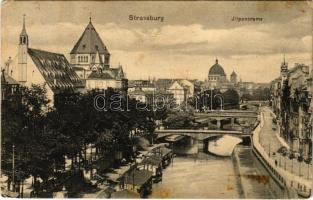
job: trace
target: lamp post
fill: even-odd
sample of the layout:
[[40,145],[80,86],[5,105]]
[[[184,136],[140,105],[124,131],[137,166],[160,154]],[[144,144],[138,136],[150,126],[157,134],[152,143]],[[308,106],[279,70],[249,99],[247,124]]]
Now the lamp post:
[[301,178],[301,162],[299,162],[299,175]]
[[308,163],[308,175],[307,177],[309,180],[310,176],[310,163]]
[[210,98],[211,108],[211,112],[213,110],[212,107],[213,99],[213,95],[212,88],[210,88]]
[[15,146],[13,143],[12,150],[12,189],[14,193],[15,191]]

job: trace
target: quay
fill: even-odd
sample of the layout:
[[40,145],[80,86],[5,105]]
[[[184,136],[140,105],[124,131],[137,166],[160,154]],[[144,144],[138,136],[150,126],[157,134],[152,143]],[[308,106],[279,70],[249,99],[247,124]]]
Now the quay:
[[[289,171],[277,164],[277,160],[272,158],[273,154],[271,153],[276,152],[271,150],[271,146],[267,146],[268,148],[268,153],[265,148],[263,143],[263,146],[260,138],[264,137],[264,133],[269,132],[268,130],[271,130],[271,113],[269,108],[262,108],[259,118],[260,122],[256,127],[253,132],[252,141],[252,148],[253,152],[257,159],[261,162],[272,177],[278,183],[282,189],[285,189],[291,193],[296,192],[299,197],[306,197],[306,198],[310,197],[312,190],[312,179],[310,176],[310,168],[309,168],[307,177],[301,176],[297,174],[293,173]],[[267,120],[264,119],[266,114]],[[271,140],[271,138],[267,138],[267,140]],[[281,146],[285,146],[282,143]],[[276,137],[276,135],[273,136]]]

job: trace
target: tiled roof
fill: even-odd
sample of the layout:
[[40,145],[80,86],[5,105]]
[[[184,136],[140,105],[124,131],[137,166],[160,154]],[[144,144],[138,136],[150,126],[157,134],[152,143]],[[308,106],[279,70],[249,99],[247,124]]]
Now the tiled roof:
[[37,67],[40,72],[51,89],[55,92],[61,90],[74,90],[84,87],[83,83],[78,76],[71,67],[64,55],[45,51],[28,48],[28,53]]
[[7,72],[2,71],[1,82],[3,84],[13,85],[17,85],[20,83],[18,82],[6,73]]
[[105,71],[103,72],[93,71],[88,77],[88,79],[115,79],[114,75],[111,73]]
[[93,71],[88,77],[88,79],[122,79],[124,78],[124,74],[123,73],[122,68],[109,68],[102,71]]
[[85,30],[73,48],[71,52],[71,54],[79,54],[79,53],[83,54],[85,53],[89,54],[91,53],[96,54],[98,51],[100,55],[101,54],[109,54],[109,53],[106,47],[102,41],[99,35],[95,29],[91,22],[87,25],[87,26]]

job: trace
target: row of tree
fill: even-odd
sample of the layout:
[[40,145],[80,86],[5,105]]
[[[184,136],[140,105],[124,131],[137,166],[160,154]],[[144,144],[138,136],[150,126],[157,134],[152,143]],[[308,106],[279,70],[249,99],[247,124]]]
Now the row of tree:
[[138,102],[134,100],[130,100],[119,95],[120,99],[118,101],[112,96],[119,94],[112,90],[107,90],[104,96],[102,103],[106,105],[120,104],[120,110],[116,110],[106,107],[106,109],[100,110],[95,108],[95,98],[102,93],[98,91],[93,91],[83,94],[80,93],[76,94],[64,92],[55,96],[54,107],[50,107],[49,101],[46,95],[46,91],[42,86],[34,85],[30,88],[22,88],[16,93],[9,95],[2,103],[1,121],[2,160],[2,172],[9,177],[8,190],[12,181],[18,185],[23,187],[23,180],[31,176],[36,184],[38,177],[46,184],[50,178],[55,178],[57,173],[65,170],[65,158],[70,159],[71,171],[75,171],[93,166],[87,162],[86,153],[88,146],[94,146],[96,149],[97,158],[115,154],[117,150],[122,154],[125,159],[132,159],[133,154],[134,136],[142,136],[152,140],[155,124],[155,120],[159,117],[165,117],[163,112],[154,112],[150,110],[137,110]]

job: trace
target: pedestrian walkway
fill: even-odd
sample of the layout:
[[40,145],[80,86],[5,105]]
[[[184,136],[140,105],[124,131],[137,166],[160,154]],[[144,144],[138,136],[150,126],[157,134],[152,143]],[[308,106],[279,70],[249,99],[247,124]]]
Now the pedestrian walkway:
[[263,147],[270,157],[270,158],[274,160],[276,164],[276,166],[280,167],[297,176],[307,179],[312,180],[312,164],[308,164],[304,162],[300,162],[296,159],[291,159],[290,160],[288,156],[282,156],[281,154],[277,152],[278,149],[282,147],[286,147],[286,142],[282,141],[284,139],[277,137],[278,131],[279,130],[273,129],[273,125],[272,120],[274,115],[271,110],[267,107],[262,108],[262,114],[264,118],[264,125],[261,130],[260,133],[259,137],[260,143]]

